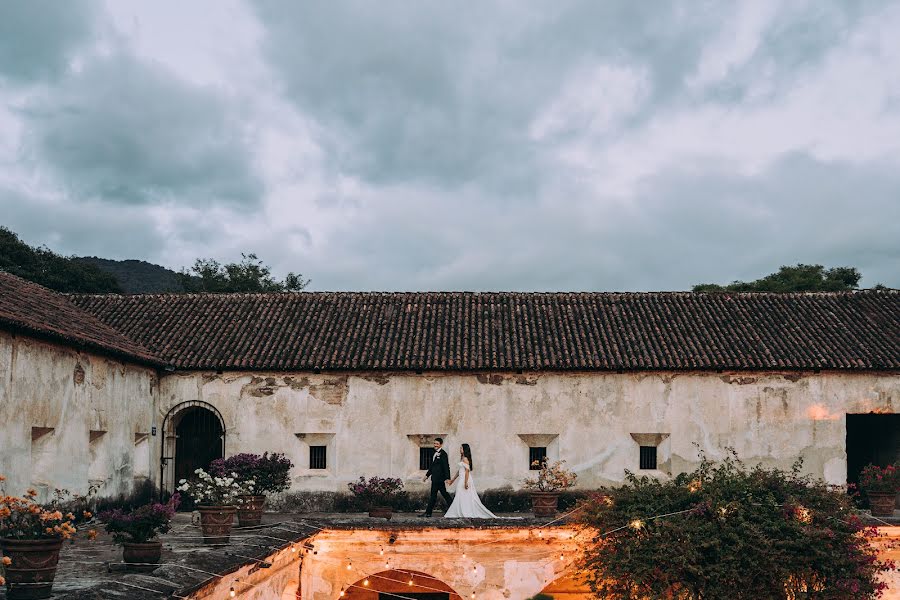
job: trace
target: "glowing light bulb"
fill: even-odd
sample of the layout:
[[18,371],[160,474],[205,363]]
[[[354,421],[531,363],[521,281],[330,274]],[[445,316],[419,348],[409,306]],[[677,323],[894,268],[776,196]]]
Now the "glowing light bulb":
[[565,560],[564,559],[564,555],[561,553],[560,552],[559,559],[561,561]]
[[381,547],[380,548],[380,555],[384,556],[384,550],[383,546]]
[[539,538],[543,538],[543,532],[540,530],[538,530],[538,536]]
[[292,553],[296,553],[296,548],[292,543],[290,550]]
[[409,587],[410,586],[413,586],[414,584],[413,578],[411,576],[408,582]]
[[473,564],[472,571],[474,575],[477,571],[476,565],[475,567]]
[[229,596],[233,598],[234,597],[236,596],[236,592],[233,586],[232,586],[229,591]]
[[342,587],[340,591],[340,597],[344,597],[345,595],[345,591],[343,587]]
[[638,531],[644,527],[644,522],[639,519],[634,519],[629,525],[633,530]]
[[473,599],[475,598],[475,594],[476,593],[472,592],[470,597]]
[[466,558],[466,554],[464,551],[462,554],[462,558],[464,559]]
[[364,587],[365,586],[369,586],[369,579],[367,578],[365,578],[363,582]]
[[347,565],[346,568],[347,570],[351,570],[352,568],[352,560],[350,560]]

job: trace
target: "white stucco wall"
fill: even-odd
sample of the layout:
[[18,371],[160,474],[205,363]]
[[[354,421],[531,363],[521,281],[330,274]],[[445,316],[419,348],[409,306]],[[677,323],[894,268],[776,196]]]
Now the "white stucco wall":
[[43,498],[56,487],[69,489],[72,493],[85,493],[91,480],[99,486],[98,495],[107,496],[130,493],[135,479],[152,475],[150,444],[153,438],[143,439],[142,435],[150,433],[156,390],[155,370],[0,331],[0,474],[7,476],[6,491],[17,495],[29,487],[36,487]]
[[[578,473],[580,486],[589,487],[622,481],[625,469],[638,470],[638,443],[631,434],[670,434],[660,446],[658,476],[689,470],[698,463],[696,443],[711,458],[722,458],[726,447],[733,447],[744,461],[788,468],[801,455],[808,472],[836,484],[844,483],[846,474],[846,413],[900,412],[900,373],[765,373],[481,374],[282,374],[193,372],[168,374],[162,378],[156,422],[174,405],[189,400],[202,400],[215,406],[223,415],[227,432],[226,453],[284,451],[295,463],[293,490],[343,491],[345,484],[361,475],[404,477],[410,489],[424,489],[418,467],[418,435],[443,435],[451,453],[464,441],[472,445],[478,489],[517,485],[528,473],[528,442],[549,447],[550,457],[565,459]],[[308,444],[328,446],[328,470],[308,470]]]

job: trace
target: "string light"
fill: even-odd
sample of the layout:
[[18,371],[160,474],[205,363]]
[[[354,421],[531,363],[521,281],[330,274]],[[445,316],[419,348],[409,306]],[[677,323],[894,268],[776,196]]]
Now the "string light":
[[294,544],[291,544],[291,548],[290,549],[291,553],[296,553],[296,548]]
[[410,575],[410,580],[409,578],[408,584],[409,586],[413,586],[414,585],[414,581],[412,575]]
[[642,520],[638,519],[633,519],[629,525],[632,529],[636,531],[640,531],[644,526],[644,522]]
[[340,597],[344,597],[345,595],[345,590],[343,586],[340,591]]
[[365,586],[369,586],[369,581],[368,577],[366,577],[363,582],[364,587]]
[[234,587],[232,586],[229,591],[229,596],[233,598],[236,596],[236,592]]
[[348,560],[348,563],[346,567],[347,570],[352,570],[352,560]]
[[559,558],[560,561],[563,561],[564,559],[564,554],[562,553],[560,553]]
[[380,550],[379,554],[383,556],[384,554],[384,549],[382,545],[380,548]]
[[466,558],[466,554],[465,550],[462,554],[462,558],[464,559]]

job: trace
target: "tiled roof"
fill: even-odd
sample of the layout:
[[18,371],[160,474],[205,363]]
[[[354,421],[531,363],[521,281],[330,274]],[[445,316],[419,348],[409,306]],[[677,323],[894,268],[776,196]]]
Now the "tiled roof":
[[88,350],[151,365],[162,366],[162,362],[139,344],[129,339],[90,313],[77,307],[65,296],[49,289],[0,270],[0,327]]
[[296,370],[558,370],[859,369],[900,370],[900,291],[812,294],[585,293],[314,293],[202,295],[74,296],[72,301],[178,368]]

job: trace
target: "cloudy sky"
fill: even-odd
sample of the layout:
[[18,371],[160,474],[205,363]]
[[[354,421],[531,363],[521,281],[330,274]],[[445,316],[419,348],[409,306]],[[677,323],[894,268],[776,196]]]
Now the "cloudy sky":
[[829,0],[718,2],[555,1],[551,2],[300,2],[267,0],[154,1],[33,0],[0,4],[0,222],[28,241],[67,254],[143,259],[177,269],[202,256],[228,261],[254,250],[279,273],[302,271],[316,290],[675,290],[697,283],[756,278],[795,262],[856,266],[864,273],[863,285],[900,283],[900,3]]

